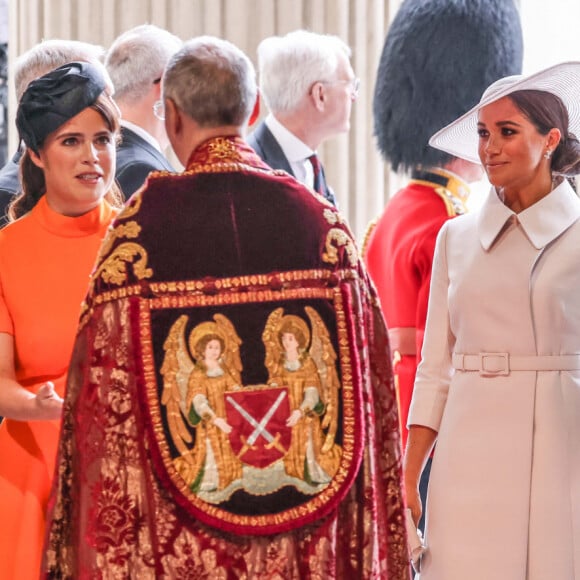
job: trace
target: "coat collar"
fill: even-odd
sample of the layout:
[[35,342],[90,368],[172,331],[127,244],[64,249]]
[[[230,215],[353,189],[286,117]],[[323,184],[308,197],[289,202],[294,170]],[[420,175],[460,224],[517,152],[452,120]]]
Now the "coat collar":
[[213,137],[202,143],[192,152],[186,168],[187,172],[204,173],[210,172],[215,173],[220,172],[241,171],[245,169],[272,170],[241,137],[233,135],[219,137]]
[[487,251],[500,236],[509,220],[518,221],[529,240],[536,249],[542,249],[565,231],[580,218],[580,199],[568,182],[565,178],[552,192],[525,210],[517,214],[502,203],[497,194],[496,190],[492,188],[478,216],[478,235],[483,248]]

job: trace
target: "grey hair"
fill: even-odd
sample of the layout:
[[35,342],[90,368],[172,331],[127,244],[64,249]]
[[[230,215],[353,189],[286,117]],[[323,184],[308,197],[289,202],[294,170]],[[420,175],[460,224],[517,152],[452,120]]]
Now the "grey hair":
[[14,67],[15,88],[17,101],[19,102],[30,82],[60,66],[75,61],[91,61],[101,63],[105,53],[105,49],[99,45],[74,40],[48,39],[37,44],[16,59]]
[[350,47],[339,36],[311,32],[304,30],[297,30],[282,36],[273,36],[265,39],[258,45],[258,57],[261,94],[268,108],[274,113],[291,111],[297,108],[303,96],[307,94],[316,81],[335,81],[341,55],[349,59],[351,55]]
[[201,36],[185,42],[181,50],[172,57],[166,68],[163,79],[163,96],[174,101],[177,107],[198,123],[201,127],[242,126],[247,122],[253,110],[257,96],[257,87],[255,77],[255,70],[249,58],[235,45],[225,40],[210,36]]
[[105,59],[105,65],[111,77],[115,90],[115,100],[130,103],[135,103],[142,99],[149,91],[152,83],[161,78],[164,69],[171,56],[182,46],[182,41],[178,37],[166,30],[151,24],[143,24],[130,29],[118,36],[108,50]]

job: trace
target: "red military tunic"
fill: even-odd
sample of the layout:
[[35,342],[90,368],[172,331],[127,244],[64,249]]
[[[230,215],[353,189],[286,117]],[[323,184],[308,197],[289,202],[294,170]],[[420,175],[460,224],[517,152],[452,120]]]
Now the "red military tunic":
[[398,192],[387,205],[384,212],[370,233],[364,255],[368,271],[377,289],[388,328],[394,363],[399,401],[403,448],[406,444],[407,432],[406,424],[417,366],[419,362],[426,320],[432,263],[436,239],[439,231],[445,221],[466,212],[465,201],[469,192],[468,186],[455,175],[441,169],[415,169],[407,186]]

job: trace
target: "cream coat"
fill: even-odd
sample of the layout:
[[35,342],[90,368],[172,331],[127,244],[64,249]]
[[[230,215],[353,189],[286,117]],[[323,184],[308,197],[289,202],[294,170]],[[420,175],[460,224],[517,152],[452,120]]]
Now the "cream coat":
[[427,511],[426,542],[429,548],[423,562],[422,580],[580,580],[580,371],[513,371],[507,376],[484,377],[477,372],[453,371],[451,353],[507,352],[516,355],[580,354],[580,201],[566,181],[537,203],[517,216],[498,199],[494,189],[479,212],[451,220],[441,229],[436,248],[426,333],[408,424],[426,425],[439,432],[431,475]]

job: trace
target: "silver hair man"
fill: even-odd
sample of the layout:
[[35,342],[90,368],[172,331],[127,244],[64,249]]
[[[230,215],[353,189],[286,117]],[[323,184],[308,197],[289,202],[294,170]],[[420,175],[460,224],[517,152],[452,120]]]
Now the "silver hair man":
[[117,163],[116,178],[126,198],[130,197],[144,183],[151,171],[159,170],[174,171],[173,166],[164,154],[169,144],[163,121],[161,97],[161,78],[165,67],[170,58],[181,46],[182,42],[178,37],[166,30],[151,24],[144,24],[126,31],[116,38],[107,52],[105,62],[115,88],[115,99],[121,111],[122,117],[121,142],[117,150]]
[[297,30],[284,36],[275,36],[264,39],[259,45],[257,50],[261,93],[268,108],[274,113],[289,112],[299,107],[301,101],[316,82],[332,82],[336,79],[341,58],[350,59],[351,49],[338,36],[318,34],[304,30]]
[[248,138],[248,142],[266,163],[275,169],[283,169],[332,203],[336,203],[334,194],[326,182],[324,172],[317,155],[317,149],[325,140],[350,129],[350,117],[352,104],[357,97],[359,81],[355,76],[350,63],[350,49],[339,37],[298,30],[285,35],[267,38],[261,42],[258,49],[261,94],[271,113]]
[[17,101],[19,101],[31,81],[68,62],[77,61],[102,62],[105,52],[103,46],[75,40],[47,39],[35,45],[16,59],[14,69],[14,76]]
[[169,59],[181,46],[182,42],[177,36],[155,25],[145,24],[133,28],[118,36],[108,50],[105,59],[105,63],[115,87],[115,97],[118,103],[134,103],[141,100],[149,91],[151,83],[158,82]]

